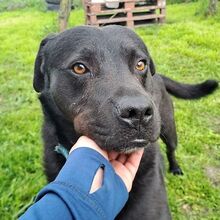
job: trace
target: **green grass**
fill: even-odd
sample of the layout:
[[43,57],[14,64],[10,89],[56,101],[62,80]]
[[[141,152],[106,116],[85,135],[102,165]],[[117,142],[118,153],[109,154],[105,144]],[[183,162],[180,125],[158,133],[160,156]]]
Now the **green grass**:
[[[16,215],[36,194],[46,183],[42,170],[42,143],[40,135],[40,130],[42,119],[42,115],[37,96],[32,87],[33,69],[34,60],[41,39],[50,32],[55,32],[57,28],[57,14],[53,12],[46,12],[31,4],[32,7],[0,13],[0,117],[0,215],[2,220],[13,219]],[[185,101],[174,99],[175,111],[179,143],[177,154],[178,159],[184,171],[184,177],[175,177],[166,173],[166,181],[170,207],[174,219],[215,219],[219,219],[220,213],[220,133],[220,91],[218,90],[215,94],[198,101]],[[220,15],[205,19],[201,16],[194,16],[199,7],[198,3],[172,5],[168,7],[166,24],[149,26],[135,29],[147,44],[156,64],[158,72],[162,73],[176,80],[187,82],[198,82],[210,78],[220,79]],[[72,12],[70,23],[71,27],[84,23],[83,11],[78,9]]]

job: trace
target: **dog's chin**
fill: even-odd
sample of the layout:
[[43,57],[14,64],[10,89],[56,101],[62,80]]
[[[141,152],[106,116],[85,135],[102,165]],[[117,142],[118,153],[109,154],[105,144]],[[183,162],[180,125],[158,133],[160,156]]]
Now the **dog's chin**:
[[128,143],[126,147],[116,148],[114,148],[114,151],[122,153],[129,154],[136,151],[141,149],[146,148],[150,145],[150,142],[147,141],[143,139],[136,139],[134,140],[129,143]]

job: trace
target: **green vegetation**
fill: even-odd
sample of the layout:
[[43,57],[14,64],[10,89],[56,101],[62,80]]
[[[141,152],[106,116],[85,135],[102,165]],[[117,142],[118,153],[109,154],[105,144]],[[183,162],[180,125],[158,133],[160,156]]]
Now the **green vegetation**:
[[[39,44],[42,38],[49,33],[56,31],[57,13],[40,10],[36,4],[26,8],[0,13],[0,117],[0,215],[2,220],[14,219],[20,211],[36,194],[46,182],[43,174],[41,162],[42,158],[42,144],[40,134],[42,115],[37,96],[32,87],[32,82],[34,61]],[[166,173],[166,181],[171,211],[174,219],[211,219],[219,219],[220,213],[220,153],[220,90],[214,94],[199,101],[185,101],[174,99],[175,111],[179,141],[177,156],[185,175],[179,178]],[[199,6],[199,3],[181,4],[168,6],[167,21],[165,25],[154,25],[135,29],[147,44],[157,66],[157,70],[176,80],[194,83],[210,78],[220,79],[220,15],[206,19],[194,15]],[[84,23],[83,11],[79,9],[72,12],[70,20],[70,27]]]
[[34,7],[38,9],[42,9],[45,8],[44,0],[0,0],[0,12],[3,11],[11,11],[13,10],[26,8],[30,7]]

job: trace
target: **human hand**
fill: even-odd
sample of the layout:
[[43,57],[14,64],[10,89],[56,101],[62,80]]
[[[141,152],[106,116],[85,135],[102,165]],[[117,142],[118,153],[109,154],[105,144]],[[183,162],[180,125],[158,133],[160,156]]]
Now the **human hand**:
[[[94,141],[89,138],[85,136],[81,136],[73,147],[71,148],[70,153],[74,150],[81,147],[87,147],[93,149],[98,152],[103,156],[110,162],[118,176],[121,178],[125,185],[128,191],[129,193],[133,185],[132,184],[134,179],[140,163],[144,150],[142,149],[139,150],[131,153],[132,154],[125,154],[119,153],[114,151],[108,152],[100,148]],[[90,193],[94,192],[102,186],[103,176],[103,169],[100,168],[97,172],[94,178],[90,191]]]
[[137,172],[144,150],[142,147],[141,149],[133,152],[129,154],[120,153],[113,151],[108,153],[109,162],[110,162],[113,167],[115,171],[121,178],[125,184],[128,191],[129,192],[130,192],[132,187],[133,181]]

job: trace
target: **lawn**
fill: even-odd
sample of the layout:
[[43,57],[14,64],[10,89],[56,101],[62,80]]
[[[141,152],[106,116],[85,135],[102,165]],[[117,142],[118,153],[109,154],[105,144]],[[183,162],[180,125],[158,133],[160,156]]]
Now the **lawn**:
[[[57,14],[53,12],[47,12],[42,8],[31,4],[27,7],[0,13],[0,146],[0,219],[4,220],[13,219],[22,211],[24,206],[29,203],[40,189],[45,185],[46,181],[42,171],[42,144],[40,131],[42,120],[42,115],[37,96],[32,87],[33,69],[35,57],[41,39],[51,32],[56,32]],[[166,172],[166,182],[170,206],[174,219],[211,219],[220,219],[220,89],[215,94],[197,101],[186,101],[174,99],[175,112],[179,142],[177,156],[184,173],[180,178]],[[155,25],[139,28],[135,30],[147,44],[157,67],[157,71],[180,81],[194,83],[210,78],[220,80],[220,14],[210,19],[194,15],[200,7],[198,3],[189,3],[168,6],[166,23],[162,25]],[[76,9],[71,14],[70,23],[71,27],[78,25],[85,21],[82,9]],[[162,143],[161,149],[165,151]]]

